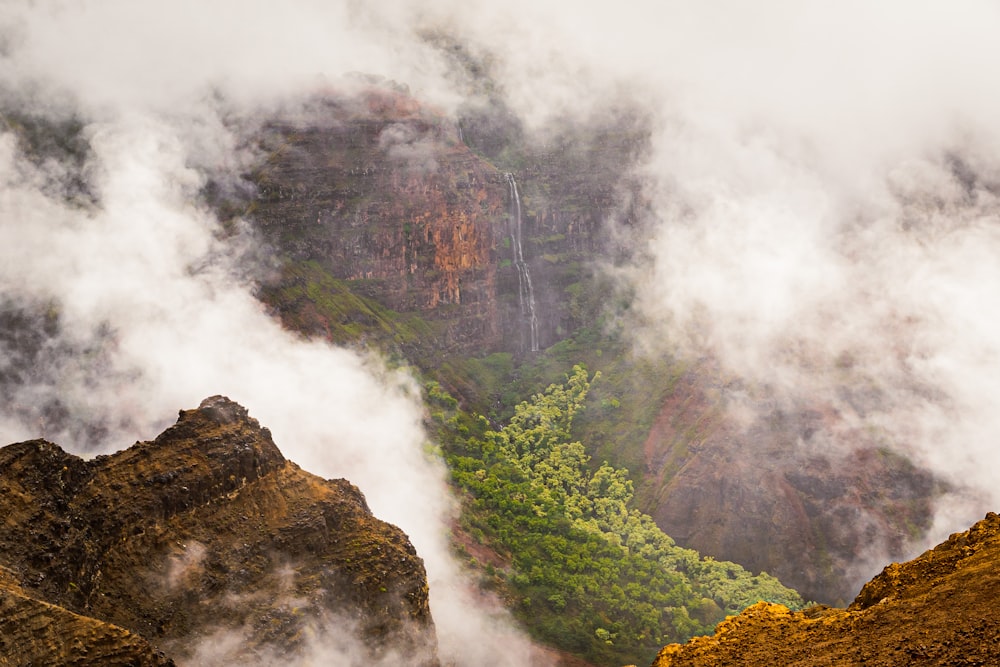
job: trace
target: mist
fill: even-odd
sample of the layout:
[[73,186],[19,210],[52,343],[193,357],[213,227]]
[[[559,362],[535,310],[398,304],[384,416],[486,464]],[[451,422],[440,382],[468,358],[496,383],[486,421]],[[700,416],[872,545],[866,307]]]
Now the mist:
[[[787,6],[735,34],[703,25],[719,52],[694,63],[705,69],[692,79],[657,138],[656,156],[649,166],[659,222],[648,249],[651,261],[634,275],[651,333],[691,355],[711,355],[740,377],[769,388],[790,402],[805,397],[834,406],[844,423],[868,430],[947,482],[954,491],[938,503],[936,527],[913,548],[915,552],[968,525],[1000,501],[996,474],[998,426],[995,407],[999,321],[992,307],[1000,295],[996,258],[1000,252],[996,115],[1000,101],[989,82],[1000,63],[1000,51],[988,34],[1000,21],[996,5],[976,2],[960,13],[941,6],[867,8],[849,3],[827,11]],[[833,450],[857,446],[846,433],[829,433]]]
[[[425,562],[441,658],[448,664],[528,664],[529,646],[505,612],[478,602],[475,583],[451,557],[446,532],[456,508],[446,489],[443,462],[431,455],[422,425],[421,388],[405,369],[391,369],[377,356],[306,340],[283,330],[254,297],[252,275],[268,268],[259,244],[245,224],[222,225],[200,196],[210,178],[224,187],[240,187],[240,173],[257,158],[242,136],[270,112],[295,113],[310,95],[333,85],[349,92],[354,71],[406,82],[424,99],[447,106],[450,93],[429,49],[416,39],[399,37],[402,17],[352,3],[300,3],[281,8],[232,2],[177,4],[105,2],[52,4],[6,3],[0,11],[0,77],[7,113],[78,126],[83,145],[76,153],[27,156],[10,131],[0,134],[0,285],[4,305],[43,330],[27,358],[4,362],[18,380],[0,414],[0,433],[7,442],[43,436],[83,455],[103,454],[158,435],[182,409],[195,407],[207,396],[223,394],[245,406],[271,433],[286,457],[319,476],[347,478],[363,491],[375,515],[404,529]],[[340,623],[335,633],[320,622],[302,664],[325,655],[354,663],[361,654]],[[398,157],[429,169],[413,151]],[[238,637],[241,628],[219,628],[219,636]]]
[[[653,118],[652,150],[639,171],[652,212],[633,262],[614,271],[637,295],[634,337],[638,350],[715,358],[730,372],[789,398],[808,395],[835,405],[848,423],[882,432],[885,441],[953,484],[956,492],[940,505],[933,540],[996,508],[999,418],[991,399],[1000,394],[1000,230],[999,91],[1000,6],[981,0],[962,5],[850,2],[821,7],[791,2],[635,2],[562,8],[526,2],[293,2],[280,7],[260,2],[116,2],[6,3],[0,10],[0,81],[8,109],[81,124],[88,148],[80,164],[26,159],[9,132],[0,133],[0,293],[5,303],[48,312],[59,324],[38,346],[38,364],[0,415],[0,430],[6,442],[42,435],[78,452],[107,452],[159,433],[178,411],[217,393],[228,395],[269,428],[285,455],[317,475],[348,478],[362,489],[376,515],[405,529],[426,562],[443,657],[460,663],[525,664],[528,650],[504,618],[478,608],[448,551],[444,530],[453,511],[441,463],[425,455],[420,389],[409,375],[372,356],[303,340],[282,330],[255,301],[245,265],[258,243],[246,229],[225,229],[198,197],[208,178],[237,177],[256,157],[239,135],[272,109],[289,109],[326,85],[350,87],[344,75],[361,71],[406,84],[414,96],[447,112],[484,101],[422,34],[451,33],[475,54],[490,54],[498,93],[534,136],[543,139],[548,128],[603,113],[609,99],[626,98]],[[56,421],[29,408],[57,397],[67,417]],[[844,400],[844,385],[873,387],[865,402]],[[397,155],[424,171],[436,167],[410,148]],[[831,433],[832,449],[853,446],[842,434]],[[67,426],[75,421],[100,425],[83,433]]]
[[[604,114],[610,100],[624,100],[648,113],[654,129],[647,159],[636,171],[651,209],[629,263],[610,269],[636,301],[627,327],[640,354],[664,354],[719,363],[724,374],[787,405],[826,405],[841,425],[822,435],[819,454],[836,461],[857,446],[859,432],[933,472],[950,490],[937,501],[933,528],[909,547],[911,556],[970,524],[1000,503],[998,478],[1000,321],[994,307],[1000,300],[1000,159],[1000,93],[994,83],[1000,64],[1000,5],[982,0],[962,5],[846,2],[828,6],[778,1],[749,4],[721,1],[705,3],[647,2],[563,8],[520,1],[477,6],[474,19],[450,7],[438,10],[456,31],[490,55],[506,101],[540,142],[549,129]],[[862,582],[886,561],[886,553],[864,556]],[[732,410],[754,412],[754,405],[734,399]]]

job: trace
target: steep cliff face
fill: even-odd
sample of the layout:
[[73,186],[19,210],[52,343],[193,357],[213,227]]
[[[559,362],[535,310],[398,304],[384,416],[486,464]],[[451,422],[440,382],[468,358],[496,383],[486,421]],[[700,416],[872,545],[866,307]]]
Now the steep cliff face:
[[[327,93],[300,116],[272,121],[255,138],[265,158],[249,177],[257,191],[245,215],[285,261],[283,274],[265,282],[260,294],[290,328],[343,341],[338,328],[366,334],[392,328],[410,356],[425,357],[428,351],[480,355],[498,351],[521,353],[532,351],[524,327],[532,314],[537,320],[537,347],[543,349],[593,321],[595,308],[585,308],[587,281],[612,244],[606,222],[630,195],[623,184],[647,136],[640,120],[626,116],[582,129],[569,126],[514,151],[507,145],[495,161],[473,150],[481,137],[474,122],[462,134],[456,122],[435,113],[404,92],[384,84],[348,93]],[[329,281],[323,286],[317,267],[357,297],[371,299],[393,312],[386,318],[331,304]],[[528,312],[521,261],[530,276],[534,312]]]
[[715,636],[694,639],[683,645],[669,645],[662,650],[652,667],[685,667],[781,665],[866,665],[873,666],[922,665],[991,665],[1000,663],[1000,612],[995,604],[1000,592],[1000,517],[993,512],[966,532],[951,536],[947,541],[907,563],[891,565],[864,587],[848,610],[817,607],[794,613],[779,605],[760,603],[718,625]]
[[[512,226],[515,213],[521,213],[521,252],[531,279],[539,349],[589,331],[577,347],[617,349],[606,324],[616,318],[614,290],[600,286],[598,266],[631,251],[621,235],[612,234],[609,220],[618,220],[617,232],[637,231],[645,214],[641,186],[630,170],[640,159],[649,136],[642,116],[619,108],[585,126],[569,124],[529,140],[511,116],[464,119],[463,132],[404,93],[383,84],[352,95],[330,93],[299,119],[270,123],[259,138],[267,158],[252,176],[258,190],[248,217],[285,260],[280,276],[262,286],[261,297],[295,330],[349,344],[373,336],[396,346],[465,402],[485,412],[503,403],[504,388],[484,388],[483,374],[462,358],[504,351],[529,360],[523,290]],[[672,390],[647,385],[639,391],[666,395],[640,453],[618,451],[641,444],[620,442],[598,454],[645,474],[636,480],[640,507],[681,544],[775,574],[811,598],[832,602],[848,598],[859,575],[851,569],[871,551],[898,557],[906,541],[927,527],[935,482],[930,477],[859,432],[851,452],[826,452],[820,442],[826,430],[842,428],[828,406],[807,404],[777,407],[766,394],[755,398],[753,424],[732,417],[732,396],[745,390],[719,378],[718,370],[700,368],[690,371]],[[587,358],[599,368],[603,361],[589,350],[573,352],[569,365]],[[486,159],[515,167],[513,184]],[[611,397],[644,404],[650,398]],[[603,419],[614,421],[614,411],[602,411]]]
[[[335,626],[340,634],[354,633],[372,658],[391,649],[414,655],[414,663],[438,664],[423,565],[403,532],[373,517],[359,491],[345,480],[324,480],[304,472],[283,458],[268,433],[239,405],[217,396],[182,414],[177,423],[152,442],[140,443],[115,455],[84,461],[43,440],[20,443],[0,449],[0,559],[26,596],[129,630],[180,660],[190,660],[202,650],[201,639],[223,632],[241,637],[227,659],[264,652],[290,656],[306,648],[307,639]],[[6,646],[4,656],[18,664],[25,659],[16,642]],[[30,631],[30,624],[16,626],[11,636]]]
[[[640,484],[641,503],[665,531],[684,545],[758,569],[767,570],[811,599],[842,603],[850,598],[865,573],[857,571],[857,562],[874,557],[900,557],[908,541],[917,537],[929,526],[932,513],[931,503],[940,486],[931,475],[877,443],[870,434],[857,427],[846,434],[839,414],[823,404],[781,405],[765,394],[752,400],[737,381],[724,382],[708,368],[685,372],[668,396],[644,444],[646,472]],[[848,446],[834,444],[827,436],[836,432]]]
[[[326,95],[302,121],[282,120],[269,124],[259,139],[267,160],[251,175],[258,191],[249,213],[256,226],[281,253],[296,262],[314,261],[335,278],[350,281],[356,293],[375,298],[393,311],[417,312],[442,324],[437,342],[444,347],[497,346],[500,334],[496,290],[499,245],[506,231],[507,193],[503,175],[460,143],[456,126],[402,92],[386,87],[372,87],[355,96]],[[304,302],[289,305],[287,296],[271,291],[271,299],[293,324],[302,317]],[[294,287],[297,276],[286,274],[279,287]]]

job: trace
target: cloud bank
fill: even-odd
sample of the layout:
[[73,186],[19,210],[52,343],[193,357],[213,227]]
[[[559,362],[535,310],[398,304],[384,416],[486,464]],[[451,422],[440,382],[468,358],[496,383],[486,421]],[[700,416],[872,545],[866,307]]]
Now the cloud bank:
[[642,349],[717,360],[727,372],[791,405],[804,400],[833,407],[845,428],[824,438],[833,455],[858,445],[847,434],[862,429],[944,479],[955,490],[938,504],[937,525],[916,550],[964,527],[1000,502],[997,468],[1000,425],[994,403],[1000,376],[1000,322],[994,306],[1000,299],[1000,226],[999,93],[993,82],[1000,67],[1000,5],[983,0],[964,5],[848,2],[829,5],[775,1],[751,4],[723,0],[708,3],[646,2],[566,8],[519,1],[478,6],[473,19],[451,6],[436,11],[494,59],[491,64],[507,102],[534,130],[601,112],[612,98],[625,99],[647,111],[654,127],[651,151],[641,173],[652,213],[633,262],[618,273],[637,294],[636,342]]
[[940,532],[954,532],[999,502],[996,473],[998,425],[995,407],[999,321],[991,305],[1000,297],[995,258],[1000,250],[996,119],[1000,101],[989,81],[1000,64],[1000,50],[988,34],[1000,21],[995,4],[973,3],[966,12],[953,12],[942,5],[867,7],[850,3],[824,9],[785,5],[748,21],[735,34],[710,23],[694,33],[719,48],[710,56],[695,60],[697,69],[662,126],[650,170],[660,222],[648,249],[653,261],[641,275],[640,299],[654,329],[690,353],[716,355],[731,371],[791,398],[806,396],[834,405],[845,420],[882,434],[885,441],[971,496],[960,509],[954,496],[940,506]]

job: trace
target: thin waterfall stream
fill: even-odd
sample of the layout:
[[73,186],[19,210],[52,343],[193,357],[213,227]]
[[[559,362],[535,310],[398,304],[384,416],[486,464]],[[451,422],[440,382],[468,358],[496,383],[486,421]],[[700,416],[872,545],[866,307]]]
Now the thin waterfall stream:
[[516,182],[513,173],[507,173],[506,177],[509,185],[511,195],[510,234],[514,257],[513,261],[518,275],[519,287],[519,298],[521,317],[528,322],[530,349],[533,352],[539,351],[538,322],[534,292],[529,268],[523,256],[522,237],[522,215],[520,198]]

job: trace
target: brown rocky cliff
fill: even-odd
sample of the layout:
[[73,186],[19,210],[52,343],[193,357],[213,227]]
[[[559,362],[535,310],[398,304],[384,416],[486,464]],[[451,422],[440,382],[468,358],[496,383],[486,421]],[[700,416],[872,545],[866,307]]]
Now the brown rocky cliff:
[[174,663],[139,636],[120,627],[75,613],[27,596],[10,574],[6,580],[0,571],[0,666],[11,667],[18,665],[103,665],[111,667],[172,667]]
[[851,445],[837,447],[823,440],[824,434],[844,430],[840,415],[822,405],[805,404],[784,406],[762,394],[741,419],[737,405],[750,400],[744,388],[708,368],[694,368],[681,377],[664,404],[645,444],[646,472],[638,487],[642,505],[662,529],[679,543],[717,557],[735,561],[752,570],[766,570],[797,590],[806,598],[844,605],[864,579],[855,569],[859,558],[873,551],[901,558],[907,542],[928,526],[936,483],[931,475],[885,449],[861,428],[839,437]]
[[238,405],[220,396],[204,401],[199,409],[182,412],[177,423],[156,439],[110,456],[85,462],[44,441],[21,443],[0,449],[0,560],[27,596],[127,629],[181,660],[190,656],[200,638],[222,630],[242,633],[241,651],[271,650],[291,654],[328,622],[351,623],[373,657],[392,647],[432,666],[437,660],[423,565],[404,533],[372,516],[360,492],[345,480],[325,480],[306,473],[282,457],[268,433]]
[[652,667],[687,667],[789,665],[864,665],[872,667],[907,665],[1000,665],[1000,610],[996,604],[1000,596],[1000,516],[992,513],[966,532],[952,535],[947,541],[910,562],[890,565],[864,587],[848,610],[817,607],[794,613],[781,606],[762,602],[718,625],[715,636],[696,638],[683,645],[674,644],[663,648]]
[[459,141],[456,126],[399,91],[373,88],[358,96],[327,95],[305,122],[275,121],[260,136],[261,149],[268,157],[252,176],[258,192],[248,214],[267,240],[295,261],[316,261],[338,279],[353,281],[358,289],[396,311],[416,311],[445,324],[439,345],[495,347],[500,336],[496,289],[498,245],[507,229],[507,194],[502,175]]
[[[527,321],[511,235],[513,199],[506,175],[481,152],[473,151],[475,129],[466,130],[466,145],[455,122],[391,86],[372,86],[359,92],[328,91],[300,118],[276,118],[254,136],[263,158],[250,175],[257,194],[246,205],[245,216],[285,261],[285,273],[266,282],[260,296],[280,315],[288,327],[310,335],[325,334],[322,288],[292,265],[314,262],[335,278],[349,282],[351,292],[374,299],[396,313],[416,314],[435,325],[406,351],[410,357],[422,357],[429,349],[476,356],[499,351],[518,353],[530,350],[525,340]],[[584,291],[591,284],[596,265],[607,261],[622,240],[605,228],[610,217],[635,217],[638,197],[629,174],[646,139],[635,118],[624,117],[609,124],[580,127],[571,122],[538,145],[513,144],[493,156],[497,164],[516,165],[522,212],[521,234],[524,260],[530,268],[541,348],[548,346],[597,319],[596,308]]]

